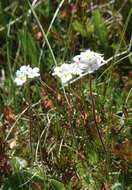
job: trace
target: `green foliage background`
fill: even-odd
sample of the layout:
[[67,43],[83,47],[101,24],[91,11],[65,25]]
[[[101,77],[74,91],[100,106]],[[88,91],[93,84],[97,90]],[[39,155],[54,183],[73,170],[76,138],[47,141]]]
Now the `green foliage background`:
[[[21,189],[40,190],[65,190],[130,190],[132,187],[132,128],[132,118],[131,114],[132,110],[131,92],[132,82],[132,68],[131,45],[132,17],[131,0],[102,0],[98,1],[86,0],[37,0],[34,7],[32,3],[36,1],[0,0],[0,5],[0,185],[2,190],[17,190]],[[71,60],[73,56],[85,49],[89,49],[103,54],[106,60],[112,57],[111,62],[90,76],[86,76],[74,83],[65,87],[65,94],[61,87],[60,81],[52,76],[52,70],[56,62],[59,65],[66,61]],[[14,83],[15,73],[18,68],[26,63],[40,68],[41,76],[41,80],[36,79],[28,82],[22,87],[17,87]],[[92,97],[91,95],[90,84],[92,89]]]

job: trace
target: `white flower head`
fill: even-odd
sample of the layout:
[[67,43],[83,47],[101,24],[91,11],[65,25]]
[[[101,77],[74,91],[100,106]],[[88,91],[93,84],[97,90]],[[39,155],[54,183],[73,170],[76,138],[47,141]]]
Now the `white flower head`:
[[26,82],[27,78],[26,75],[19,71],[17,71],[15,80],[13,81],[15,82],[17,86],[21,86],[22,85]]
[[52,75],[55,76],[55,75],[59,77],[62,75],[62,71],[61,67],[55,67],[53,72]]
[[107,63],[104,59],[102,55],[102,54],[97,53],[88,49],[88,50],[85,51],[80,53],[80,55],[77,55],[73,57],[71,63],[69,64],[65,64],[65,63],[60,66],[55,67],[52,75],[55,76],[55,75],[59,77],[61,79],[62,83],[66,83],[72,79],[73,75],[80,75],[80,76],[86,73],[92,73],[98,69],[103,65]]
[[73,60],[74,61],[73,65],[77,64],[76,65],[76,66],[73,67],[76,68],[76,72],[74,73],[79,74],[81,74],[86,72],[91,73],[92,73],[106,63],[103,57],[101,56],[103,55],[90,50],[85,50],[87,51],[81,52],[81,54],[74,57]]
[[55,71],[51,74],[54,76],[56,75],[57,76],[61,79],[62,83],[65,83],[72,79],[72,69],[71,64],[63,64],[59,67],[55,67],[54,70]]
[[20,67],[20,71],[24,73],[27,77],[28,78],[32,78],[40,76],[39,69],[38,67],[31,68],[30,65],[24,65]]
[[27,75],[28,78],[32,78],[40,76],[39,69],[38,67],[34,67],[36,68],[31,69],[33,68],[29,68]]
[[80,63],[74,62],[72,63],[71,64],[72,70],[72,74],[75,75],[82,75],[83,71],[80,66]]
[[87,63],[92,62],[96,62],[100,65],[102,65],[105,61],[102,56],[102,54],[97,53],[88,49],[88,50],[85,51],[80,54],[80,62]]
[[60,77],[62,83],[64,84],[71,80],[72,78],[72,74],[67,72],[65,72],[64,71],[63,76]]
[[71,64],[64,64],[66,63],[62,64],[61,66],[57,67],[54,68],[54,73],[53,71],[52,75],[57,75],[59,77],[63,76],[64,72],[67,72],[72,73],[72,71]]
[[90,50],[85,50],[87,51],[81,52],[80,57],[80,61],[82,62],[86,62],[90,61],[94,58],[95,54],[96,53]]
[[24,84],[26,82],[27,78],[32,78],[40,76],[39,69],[38,67],[31,68],[30,65],[24,65],[20,67],[20,70],[17,70],[16,73],[16,77],[14,81],[18,86],[20,86]]
[[20,67],[20,71],[24,73],[26,75],[28,75],[29,70],[31,69],[30,65],[24,65]]

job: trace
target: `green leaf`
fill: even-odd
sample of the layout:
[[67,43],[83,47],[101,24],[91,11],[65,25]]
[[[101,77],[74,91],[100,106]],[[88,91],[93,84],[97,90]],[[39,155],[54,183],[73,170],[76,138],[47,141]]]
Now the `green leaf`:
[[91,163],[92,164],[96,164],[98,161],[98,157],[95,151],[91,151],[88,156],[90,164]]
[[72,25],[75,31],[80,33],[81,35],[85,37],[87,34],[85,29],[83,25],[80,21],[76,20],[75,20]]
[[93,32],[93,26],[91,22],[89,21],[91,20],[86,19],[88,20],[83,21],[85,22],[78,21],[80,20],[76,20],[72,23],[73,29],[77,32],[78,32],[84,37],[89,37]]
[[94,26],[95,35],[97,35],[100,42],[103,47],[104,45],[104,48],[106,48],[108,44],[107,43],[108,39],[107,39],[108,37],[106,25],[105,26],[104,20],[99,10],[97,8],[93,13],[92,17]]
[[31,61],[35,66],[38,60],[38,51],[36,45],[36,44],[33,37],[32,36],[29,32],[21,31],[19,37],[20,35],[20,39],[22,44],[23,52]]
[[54,179],[51,179],[50,182],[50,184],[52,188],[52,190],[66,190],[63,183],[60,182]]

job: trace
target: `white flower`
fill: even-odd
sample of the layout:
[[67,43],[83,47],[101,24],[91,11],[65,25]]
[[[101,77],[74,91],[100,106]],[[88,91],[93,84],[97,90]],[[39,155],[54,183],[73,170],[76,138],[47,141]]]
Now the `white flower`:
[[59,78],[62,74],[62,70],[61,67],[56,67],[55,66],[54,71],[52,74],[53,76],[57,75]]
[[61,79],[62,83],[66,83],[70,80],[71,80],[73,75],[80,75],[80,76],[86,73],[92,73],[96,70],[98,69],[103,65],[107,63],[104,59],[102,55],[103,54],[100,54],[90,50],[86,50],[86,51],[80,53],[80,55],[75,55],[77,56],[73,57],[72,62],[69,64],[62,64],[61,66],[57,67],[54,68],[54,71],[52,75],[56,75],[57,76]]
[[38,67],[32,68],[31,69],[30,65],[24,65],[20,67],[20,71],[24,73],[28,78],[32,78],[40,76],[39,69]]
[[59,77],[63,76],[64,72],[68,72],[71,73],[72,71],[72,69],[71,64],[62,64],[61,66],[57,67],[54,68],[54,73],[53,71],[52,75],[57,75]]
[[39,69],[38,67],[34,67],[36,68],[31,69],[33,68],[29,68],[27,75],[28,78],[32,78],[40,76]]
[[17,70],[16,73],[16,77],[14,81],[18,86],[20,86],[24,84],[26,82],[27,78],[32,78],[40,76],[39,69],[38,67],[31,68],[30,65],[24,65],[20,67],[20,70]]
[[54,70],[53,74],[52,72],[53,77],[55,75],[59,77],[61,79],[62,83],[65,83],[72,79],[72,69],[71,64],[63,64],[59,67],[55,67]]
[[85,52],[81,52],[80,57],[80,61],[82,62],[86,62],[90,61],[94,58],[95,54],[98,54],[90,50],[86,50]]
[[30,65],[24,65],[20,67],[20,71],[24,73],[26,75],[28,75],[29,70],[33,68],[30,67]]
[[14,81],[15,82],[17,86],[21,86],[22,85],[26,82],[27,78],[26,75],[19,71],[16,72],[16,77]]
[[81,74],[86,72],[91,73],[92,73],[106,63],[106,62],[102,56],[103,55],[90,50],[86,50],[85,52],[81,52],[81,54],[74,57],[73,58],[74,63],[72,63],[74,66],[75,73],[81,75]]
[[86,51],[81,53],[80,56],[80,62],[86,63],[90,62],[93,63],[91,62],[95,62],[99,65],[97,66],[102,66],[102,64],[106,62],[102,56],[103,55],[90,50],[86,50]]
[[71,62],[72,74],[75,75],[82,75],[83,71],[81,68],[80,63],[74,62],[72,64]]
[[67,72],[65,72],[64,71],[63,76],[60,77],[61,81],[63,84],[66,83],[72,79],[72,74]]

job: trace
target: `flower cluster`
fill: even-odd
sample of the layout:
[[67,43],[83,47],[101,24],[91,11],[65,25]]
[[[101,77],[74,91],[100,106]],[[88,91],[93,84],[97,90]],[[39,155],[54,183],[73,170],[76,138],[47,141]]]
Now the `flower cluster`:
[[64,64],[59,67],[56,67],[55,66],[54,71],[52,75],[54,76],[55,75],[59,77],[61,79],[62,83],[65,83],[72,79],[72,76],[73,72],[72,74],[73,69],[71,65],[72,64]]
[[31,68],[30,65],[24,65],[22,66],[21,66],[19,70],[16,71],[16,77],[14,81],[16,84],[16,85],[20,86],[24,84],[28,78],[32,78],[40,76],[39,69],[38,67]]
[[67,64],[65,63],[58,67],[55,67],[54,70],[53,75],[54,75],[58,76],[61,80],[62,83],[66,83],[71,80],[74,75],[80,75],[80,76],[84,74],[85,73],[92,73],[106,63],[106,62],[103,57],[102,54],[100,54],[90,50],[86,50],[86,51],[80,53],[80,55],[76,55],[75,58],[74,56],[70,64]]

